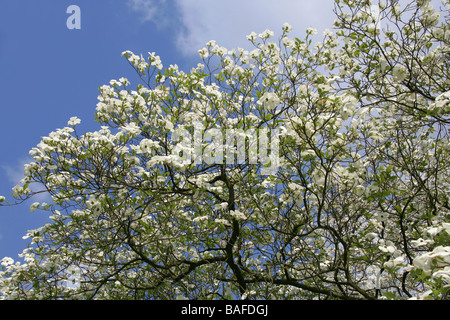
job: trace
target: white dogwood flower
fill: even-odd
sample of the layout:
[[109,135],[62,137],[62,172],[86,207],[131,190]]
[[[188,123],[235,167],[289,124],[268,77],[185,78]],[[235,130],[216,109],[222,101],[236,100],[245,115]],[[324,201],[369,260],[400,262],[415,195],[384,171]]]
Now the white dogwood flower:
[[262,97],[258,100],[258,104],[263,105],[263,107],[267,110],[272,110],[277,107],[280,103],[281,102],[279,98],[275,93],[267,92],[265,93],[264,93]]
[[81,121],[78,117],[71,117],[68,122],[67,124],[70,126],[74,126],[82,122]]

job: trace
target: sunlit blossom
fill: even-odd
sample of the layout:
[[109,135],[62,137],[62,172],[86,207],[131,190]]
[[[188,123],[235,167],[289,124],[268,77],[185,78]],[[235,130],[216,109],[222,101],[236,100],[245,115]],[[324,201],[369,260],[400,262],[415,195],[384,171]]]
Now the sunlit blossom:
[[71,117],[69,121],[68,120],[68,125],[71,126],[76,126],[76,125],[81,123],[81,120],[79,118],[75,117]]
[[266,29],[266,30],[259,34],[257,35],[262,39],[267,39],[273,36],[274,34],[274,32],[268,29]]
[[281,102],[279,98],[275,93],[269,92],[265,92],[262,96],[258,101],[258,103],[264,106],[267,110],[271,110],[277,107]]

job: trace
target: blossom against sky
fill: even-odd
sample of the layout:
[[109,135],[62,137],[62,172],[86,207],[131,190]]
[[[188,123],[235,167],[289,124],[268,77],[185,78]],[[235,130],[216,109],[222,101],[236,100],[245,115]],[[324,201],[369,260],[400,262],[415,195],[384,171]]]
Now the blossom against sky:
[[[261,32],[267,28],[279,32],[283,23],[287,22],[292,25],[297,32],[303,33],[306,28],[312,26],[321,30],[331,27],[334,17],[334,2],[330,0],[313,1],[309,0],[280,0],[276,1],[268,0],[249,0],[245,1],[239,0],[216,1],[206,0],[177,0],[169,6],[168,1],[149,0],[130,0],[130,7],[135,10],[143,21],[152,21],[161,29],[172,25],[176,31],[175,39],[178,50],[187,55],[193,54],[209,40],[215,40],[223,46],[230,48],[238,46],[246,48],[249,44],[245,37],[252,32]],[[159,7],[153,4],[164,3],[164,5]],[[176,15],[172,14],[175,9]]]
[[[145,56],[149,52],[154,52],[161,57],[163,65],[176,64],[187,71],[201,61],[197,52],[210,40],[214,40],[220,45],[229,48],[250,46],[245,36],[253,32],[259,33],[271,28],[278,35],[285,21],[293,26],[293,34],[302,37],[309,26],[317,27],[320,35],[323,30],[332,26],[334,17],[332,0],[280,0],[276,1],[266,0],[126,0],[18,0],[14,1],[3,1],[0,5],[0,81],[1,109],[0,195],[9,197],[12,189],[23,176],[23,166],[30,161],[29,150],[37,145],[42,137],[59,128],[66,126],[71,117],[77,116],[83,121],[79,127],[83,132],[96,130],[100,127],[94,120],[99,87],[113,79],[126,77],[132,81],[131,85],[138,85],[133,70],[121,55],[126,49]],[[28,230],[36,228],[48,221],[48,217],[38,210],[30,212],[29,207],[36,201],[45,201],[46,194],[40,199],[33,199],[19,206],[9,207],[0,207],[0,257],[10,256],[15,260],[27,243],[22,238]],[[68,18],[67,8],[72,5],[79,6],[81,14],[80,29],[69,30],[66,23]]]

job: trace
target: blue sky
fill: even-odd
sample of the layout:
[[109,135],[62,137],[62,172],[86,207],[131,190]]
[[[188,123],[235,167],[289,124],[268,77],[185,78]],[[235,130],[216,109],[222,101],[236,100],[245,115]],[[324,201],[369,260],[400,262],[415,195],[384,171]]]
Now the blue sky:
[[[164,65],[175,64],[187,71],[201,61],[196,52],[208,41],[213,40],[230,49],[237,47],[249,47],[245,36],[253,31],[259,33],[269,28],[278,34],[284,22],[292,24],[294,36],[302,37],[308,26],[316,27],[320,33],[331,26],[334,19],[333,0],[133,0],[14,0],[0,3],[0,134],[1,140],[0,163],[0,194],[10,199],[11,189],[23,176],[23,165],[30,161],[28,151],[39,143],[42,137],[57,129],[65,126],[70,117],[77,116],[83,121],[79,128],[82,132],[98,130],[100,126],[94,120],[99,87],[123,76],[129,78],[136,87],[137,81],[133,82],[134,72],[121,55],[126,49],[145,56],[150,52],[156,52],[161,58]],[[29,207],[35,199],[18,206],[0,208],[0,258],[7,256],[17,259],[17,255],[25,248],[28,240],[21,239],[28,230],[38,227],[48,221],[46,214],[40,211],[30,212]],[[65,12],[70,5],[77,5],[81,11],[81,29],[68,30],[66,22],[71,15]]]

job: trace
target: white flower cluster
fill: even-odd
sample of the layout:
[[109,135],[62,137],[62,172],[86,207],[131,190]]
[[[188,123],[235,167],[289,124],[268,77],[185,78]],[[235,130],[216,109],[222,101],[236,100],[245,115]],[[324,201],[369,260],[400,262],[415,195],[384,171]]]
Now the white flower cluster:
[[277,94],[270,92],[265,92],[258,101],[258,104],[263,105],[265,109],[270,111],[276,108],[280,105],[281,102]]
[[[432,276],[432,278],[441,278],[450,284],[450,246],[437,245],[432,251],[419,255],[414,258],[413,265],[415,269],[421,270],[427,275]],[[438,225],[426,229],[423,233],[424,238],[420,238],[414,241],[415,247],[424,247],[432,245],[436,242],[434,239],[438,234],[445,233],[450,236],[450,223],[445,222]]]

